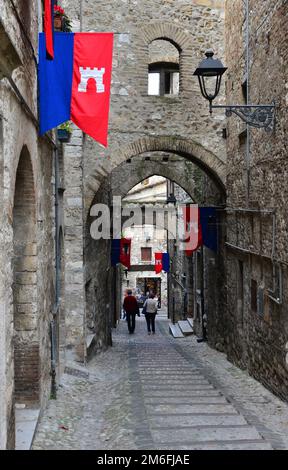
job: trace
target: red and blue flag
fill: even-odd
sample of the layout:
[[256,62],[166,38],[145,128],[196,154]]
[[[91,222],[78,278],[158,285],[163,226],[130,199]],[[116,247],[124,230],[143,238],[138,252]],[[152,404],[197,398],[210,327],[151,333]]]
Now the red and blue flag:
[[155,270],[156,274],[157,274],[161,273],[162,269],[166,273],[170,271],[170,257],[168,252],[158,252],[156,253],[155,254]]
[[40,136],[70,119],[84,132],[106,147],[107,145],[108,124],[112,67],[113,33],[54,33],[54,60],[48,60],[46,56],[46,45],[45,34],[40,33],[39,40],[39,93],[40,115]]
[[120,263],[129,269],[131,265],[131,239],[126,238],[123,238],[119,239],[114,239],[112,240],[111,249],[111,266],[115,266],[119,263]]
[[216,208],[214,207],[202,207],[200,208],[196,205],[189,205],[187,206],[183,206],[184,218],[185,244],[185,252],[187,256],[191,256],[197,249],[203,245],[217,253],[218,247],[218,226]]

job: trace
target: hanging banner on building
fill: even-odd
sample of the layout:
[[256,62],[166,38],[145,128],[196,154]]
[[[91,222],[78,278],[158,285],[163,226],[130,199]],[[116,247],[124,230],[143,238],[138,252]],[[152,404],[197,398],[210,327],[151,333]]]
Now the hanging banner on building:
[[159,252],[157,253],[155,253],[155,271],[157,274],[161,273],[162,269],[166,273],[170,271],[170,258],[169,253],[165,252],[166,253]]
[[155,273],[157,274],[161,273],[163,267],[162,264],[162,254],[160,251],[159,253],[155,253]]
[[197,208],[197,206],[190,205],[190,206],[183,207],[185,231],[185,252],[187,256],[191,256],[199,247],[203,245],[217,253],[218,247],[217,213],[215,207],[205,207]]
[[119,262],[120,264],[120,244],[121,240],[119,239],[114,239],[112,240],[111,249],[111,264],[112,266],[116,266]]
[[215,207],[201,207],[200,210],[200,217],[201,229],[202,233],[203,245],[217,253],[218,247],[218,230],[217,213]]
[[54,58],[54,6],[55,0],[44,0],[44,32],[46,39],[46,56],[47,60],[53,60]]
[[170,272],[170,258],[169,253],[165,252],[166,253],[162,253],[162,261],[163,271],[167,273]]
[[184,236],[185,252],[186,256],[192,256],[193,252],[197,250],[202,244],[202,233],[200,221],[200,210],[198,206],[191,204],[187,206],[183,206],[184,226]]
[[129,269],[131,265],[131,239],[125,238],[121,238],[123,239],[116,239],[112,240],[111,251],[111,266],[115,266],[119,263],[120,263]]
[[101,144],[107,147],[108,122],[109,112],[112,65],[113,39],[113,33],[54,33],[54,60],[47,60],[46,53],[46,41],[44,32],[39,34],[39,77],[40,135],[71,119],[80,129]]
[[120,263],[125,266],[129,269],[131,265],[131,239],[126,238],[122,238],[120,241]]

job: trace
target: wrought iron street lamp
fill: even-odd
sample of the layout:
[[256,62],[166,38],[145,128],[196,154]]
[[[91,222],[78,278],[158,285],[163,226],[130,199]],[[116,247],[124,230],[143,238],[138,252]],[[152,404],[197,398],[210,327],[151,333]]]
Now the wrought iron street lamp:
[[269,105],[213,105],[212,103],[219,93],[220,89],[222,76],[227,69],[219,59],[213,59],[214,53],[211,49],[206,51],[206,59],[202,60],[193,75],[198,76],[199,84],[203,97],[209,101],[209,110],[212,114],[212,110],[218,108],[226,109],[226,116],[230,117],[233,113],[240,117],[245,123],[251,126],[259,128],[263,128],[267,131],[272,130],[274,126],[275,112],[275,104]]
[[175,206],[177,202],[175,195],[173,193],[169,193],[171,194],[167,197],[166,203],[169,204],[173,204]]

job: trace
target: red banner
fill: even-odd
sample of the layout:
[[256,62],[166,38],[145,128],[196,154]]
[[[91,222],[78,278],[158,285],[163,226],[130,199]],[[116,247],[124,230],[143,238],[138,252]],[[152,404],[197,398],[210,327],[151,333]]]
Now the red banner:
[[160,273],[161,273],[163,267],[162,264],[162,254],[161,252],[159,253],[155,253],[155,273],[159,274]]
[[54,14],[54,0],[45,0],[44,9],[44,29],[46,40],[46,48],[47,58],[52,59],[54,59],[54,53],[53,34],[54,26],[53,28]]
[[108,122],[110,98],[111,73],[112,69],[113,33],[82,33],[80,34],[75,34],[74,47],[73,81],[72,86],[71,115],[71,120],[86,133],[103,145],[107,147]]
[[120,258],[119,260],[121,264],[125,266],[129,269],[131,265],[131,239],[123,238],[120,241]]
[[197,205],[189,205],[184,207],[183,208],[184,216],[185,238],[185,253],[187,256],[191,256],[193,252],[197,250],[203,243],[202,238],[202,233],[200,221],[200,210]]

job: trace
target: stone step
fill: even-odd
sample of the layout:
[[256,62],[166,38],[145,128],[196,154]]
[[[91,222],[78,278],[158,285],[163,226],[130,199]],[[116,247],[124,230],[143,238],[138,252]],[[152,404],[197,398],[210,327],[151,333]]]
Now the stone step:
[[174,338],[183,338],[184,336],[178,324],[175,324],[169,323],[169,329],[170,335],[171,333]]
[[146,407],[148,415],[154,415],[159,414],[163,415],[172,414],[176,415],[179,414],[195,414],[193,413],[202,414],[219,413],[223,414],[229,413],[229,414],[233,413],[237,414],[237,412],[233,406],[229,404],[193,404],[195,405],[167,404],[157,405],[147,404]]
[[200,404],[223,404],[227,403],[225,396],[209,397],[189,397],[185,396],[183,397],[179,396],[175,397],[156,397],[151,395],[149,396],[144,396],[144,400],[146,404],[160,405],[167,404],[185,405]]
[[187,318],[187,320],[193,330],[193,318]]
[[15,429],[16,439],[15,450],[30,450],[37,425],[40,413],[40,409],[21,408],[16,403],[15,408]]
[[[193,389],[190,394],[190,390],[183,389],[177,391],[177,397],[181,398],[182,397],[191,398],[192,396],[196,399],[198,397],[204,398],[211,397],[218,397],[222,396],[220,392],[214,389],[197,390]],[[163,388],[159,390],[159,389],[154,390],[148,389],[144,389],[143,392],[142,390],[144,399],[146,398],[144,397],[175,397],[175,391],[170,389],[170,386],[168,390]]]
[[171,442],[171,436],[173,436],[173,441],[185,443],[197,443],[197,441],[203,442],[208,441],[233,441],[258,440],[263,444],[263,440],[255,428],[251,426],[238,426],[209,426],[185,428],[170,427],[169,429],[163,429],[159,428],[155,429],[150,429],[155,443],[160,443]]
[[161,428],[171,428],[172,426],[179,427],[188,427],[186,428],[201,426],[215,426],[224,425],[229,426],[242,425],[246,425],[247,423],[242,415],[236,414],[218,414],[212,413],[210,414],[201,414],[175,415],[159,415],[150,417],[150,427],[154,429]]
[[182,332],[184,336],[192,335],[193,333],[193,329],[190,324],[187,320],[181,320],[183,321],[178,321],[178,323],[179,327]]
[[211,442],[202,442],[190,444],[174,443],[162,444],[158,446],[160,447],[155,446],[153,450],[167,450],[171,451],[176,450],[274,450],[269,442],[256,440],[248,440],[243,442],[229,441],[224,441],[220,442],[215,441]]

